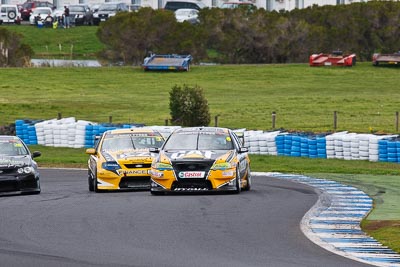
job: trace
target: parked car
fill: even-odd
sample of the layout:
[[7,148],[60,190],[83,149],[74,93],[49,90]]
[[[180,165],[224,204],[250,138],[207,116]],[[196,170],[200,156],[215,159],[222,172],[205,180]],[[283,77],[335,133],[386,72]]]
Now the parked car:
[[182,22],[186,21],[190,23],[195,24],[199,23],[198,15],[199,11],[196,9],[179,9],[175,11],[175,16],[178,22]]
[[242,146],[242,143],[237,136],[232,130],[226,128],[212,127],[191,127],[176,129],[168,138],[160,149],[152,148],[149,150],[154,153],[159,153],[152,163],[151,174],[151,185],[150,192],[154,195],[159,195],[169,192],[193,192],[216,191],[239,193],[243,190],[250,190],[251,184],[250,160],[248,154],[248,149]]
[[234,9],[235,8],[243,8],[251,11],[257,8],[253,3],[249,2],[225,2],[221,4],[220,8]]
[[93,13],[88,5],[80,4],[78,5],[70,5],[69,8],[70,13],[71,23],[76,26],[81,25],[93,25]]
[[129,11],[132,12],[137,12],[141,7],[142,9],[142,6],[137,4],[132,4],[128,6]]
[[48,7],[38,7],[33,10],[29,18],[30,25],[37,25],[39,20],[44,21],[49,14],[54,18],[53,12],[52,8]]
[[119,129],[106,131],[101,137],[94,148],[87,148],[86,153],[90,155],[88,162],[88,181],[89,191],[99,192],[99,191],[143,189],[149,190],[150,186],[150,167],[154,156],[149,151],[149,147],[160,147],[164,142],[164,138],[158,131],[148,128],[131,128],[129,129]]
[[14,5],[4,4],[0,6],[0,19],[2,22],[3,23],[11,23],[20,24],[21,20],[21,15],[18,9],[17,5]]
[[55,8],[55,6],[51,3],[47,1],[25,1],[27,2],[23,3],[21,9],[20,8],[21,18],[24,20],[29,20],[30,16],[33,11],[33,9],[40,7],[48,7],[52,9],[53,11]]
[[91,6],[90,4],[90,8],[94,14],[95,13],[98,11],[98,10],[101,4],[92,4]]
[[98,11],[93,14],[93,21],[94,25],[99,25],[101,21],[102,22],[107,20],[111,17],[116,15],[119,12],[125,12],[123,11],[129,12],[129,9],[127,4],[120,2],[108,2],[100,5]]
[[167,1],[164,7],[165,10],[168,10],[175,11],[179,9],[195,9],[199,10],[206,7],[207,6],[203,3],[199,1],[179,1],[169,0],[171,1]]
[[0,195],[5,195],[18,193],[29,194],[38,194],[41,192],[39,175],[37,163],[32,159],[41,155],[41,153],[37,151],[31,153],[26,144],[18,137],[14,136],[2,135],[0,138]]

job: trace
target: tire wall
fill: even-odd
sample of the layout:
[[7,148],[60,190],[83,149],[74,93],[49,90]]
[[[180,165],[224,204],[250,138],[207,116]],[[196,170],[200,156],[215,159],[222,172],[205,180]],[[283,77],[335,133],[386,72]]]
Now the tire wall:
[[[290,133],[282,131],[268,131],[270,132],[241,129],[239,130],[234,130],[244,136],[244,144],[249,150],[249,154],[260,155],[273,155],[299,157],[336,159],[353,160],[362,160],[400,163],[400,140],[397,135],[382,135],[364,134],[341,132],[330,134]],[[80,120],[72,118],[54,119],[42,121],[22,120],[16,120],[15,125],[16,135],[20,137],[28,145],[32,145],[37,144],[46,146],[80,148],[86,147],[87,148],[94,146],[96,136],[102,135],[105,131],[122,128],[143,127],[143,124],[100,124],[88,121]],[[164,137],[168,137],[170,133],[180,126],[145,126],[158,130]]]
[[[70,118],[54,119],[42,121],[22,120],[15,120],[16,135],[22,139],[27,145],[37,145],[60,147],[81,148],[85,147],[88,148],[94,146],[96,137],[102,135],[105,131],[124,128],[143,127],[143,124],[100,124],[83,120],[77,120],[71,116]],[[151,126],[151,128],[157,129],[163,136],[167,136],[177,127],[160,126]]]

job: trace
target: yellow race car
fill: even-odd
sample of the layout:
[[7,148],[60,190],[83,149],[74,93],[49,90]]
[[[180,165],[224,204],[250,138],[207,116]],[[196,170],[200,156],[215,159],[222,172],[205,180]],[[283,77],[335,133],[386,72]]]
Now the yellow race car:
[[147,128],[132,128],[128,129],[123,129],[111,130],[104,132],[94,148],[87,149],[86,153],[90,155],[88,162],[88,179],[89,191],[93,191],[98,192],[103,190],[146,189],[150,189],[150,169],[153,157],[149,150],[150,147],[155,148],[160,147],[165,141],[163,137],[158,131]]
[[156,195],[164,194],[166,192],[190,192],[213,191],[229,191],[235,193],[239,193],[243,190],[250,190],[251,182],[250,161],[248,155],[248,149],[242,146],[242,142],[232,130],[226,128],[210,127],[193,127],[189,128],[181,128],[174,131],[165,142],[161,149],[153,148],[149,150],[159,154],[153,162],[151,170],[151,194]]

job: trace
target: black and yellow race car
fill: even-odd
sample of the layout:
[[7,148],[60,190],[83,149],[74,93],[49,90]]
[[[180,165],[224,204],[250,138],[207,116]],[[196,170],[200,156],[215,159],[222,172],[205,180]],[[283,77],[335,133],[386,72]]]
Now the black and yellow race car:
[[156,148],[149,149],[158,155],[153,162],[151,170],[151,194],[156,195],[164,194],[166,192],[190,192],[213,191],[225,191],[239,193],[243,190],[249,190],[251,186],[250,160],[248,154],[248,149],[242,146],[242,143],[237,136],[232,130],[226,128],[210,127],[192,127],[177,129],[171,134],[160,149]]
[[16,136],[12,136],[0,135],[0,195],[21,194],[38,194],[41,192],[40,181],[40,176],[38,170],[38,166],[34,158],[38,157],[42,154],[38,151],[31,153],[27,146],[23,141],[23,140]]
[[150,189],[150,169],[153,157],[149,150],[150,147],[160,147],[165,141],[163,137],[158,131],[148,128],[132,128],[130,129],[123,129],[111,130],[104,132],[94,148],[87,149],[86,153],[90,155],[88,162],[88,179],[89,191],[93,191],[97,192],[107,190]]

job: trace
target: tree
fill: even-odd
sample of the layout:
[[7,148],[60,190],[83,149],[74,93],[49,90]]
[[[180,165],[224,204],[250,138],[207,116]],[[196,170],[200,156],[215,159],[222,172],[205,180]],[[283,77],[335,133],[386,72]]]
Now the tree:
[[33,51],[30,46],[21,43],[22,36],[16,33],[10,31],[3,27],[0,30],[0,67],[21,67],[29,65],[32,54],[33,56]]
[[207,100],[204,96],[202,88],[197,85],[193,87],[186,85],[182,87],[175,85],[172,89],[170,93],[170,112],[173,125],[190,126],[208,126],[210,122],[210,116],[208,104]]

